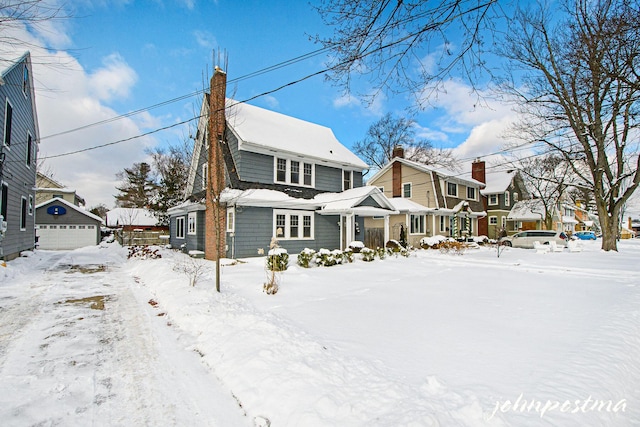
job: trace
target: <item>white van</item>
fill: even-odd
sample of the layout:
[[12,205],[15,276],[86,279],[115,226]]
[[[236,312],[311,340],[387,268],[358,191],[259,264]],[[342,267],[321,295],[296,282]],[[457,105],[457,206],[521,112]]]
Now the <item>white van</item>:
[[567,245],[568,237],[563,231],[543,230],[530,230],[519,232],[511,236],[508,236],[500,239],[500,243],[504,245],[520,248],[534,248],[534,242],[537,241],[543,244],[549,244],[550,241],[554,241],[560,245]]

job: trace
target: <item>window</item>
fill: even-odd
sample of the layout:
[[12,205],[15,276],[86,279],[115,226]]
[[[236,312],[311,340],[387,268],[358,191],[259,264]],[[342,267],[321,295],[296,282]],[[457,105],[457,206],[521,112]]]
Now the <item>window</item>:
[[6,103],[5,114],[4,133],[4,145],[9,146],[11,145],[11,139],[12,117],[12,106],[7,98]]
[[412,183],[405,183],[403,184],[403,188],[402,195],[403,193],[403,198],[411,198],[412,196]]
[[440,216],[439,219],[439,228],[440,232],[445,232],[447,231],[446,224],[446,217],[442,216]]
[[509,192],[505,192],[504,195],[504,200],[505,206],[509,206],[510,204],[510,194]]
[[29,70],[26,64],[26,62],[23,67],[23,78],[22,89],[25,96],[27,96],[28,92],[29,74]]
[[21,203],[21,207],[20,226],[20,230],[22,231],[26,230],[27,210],[27,199],[23,197],[22,196]]
[[310,163],[303,163],[297,160],[292,160],[281,158],[275,158],[275,182],[289,184],[302,185],[312,187],[314,184],[314,165]]
[[234,232],[235,230],[235,215],[234,208],[227,208],[227,212],[226,229],[227,232]]
[[298,238],[299,236],[299,217],[296,215],[290,215],[290,220],[289,237],[292,238]]
[[305,211],[274,210],[274,231],[273,235],[280,239],[314,239],[314,228],[313,213]]
[[67,226],[65,225],[60,225],[59,228],[62,229],[67,229]]
[[8,185],[4,183],[3,182],[1,189],[0,210],[0,214],[3,218],[3,221],[7,221],[7,216],[8,194]]
[[412,215],[414,214],[410,215],[410,234],[425,234],[425,216],[423,215]]
[[70,224],[69,229],[75,229],[78,228],[74,225],[71,225]]
[[33,215],[33,209],[34,199],[33,195],[29,195],[28,213],[29,215]]
[[498,224],[497,216],[490,216],[489,219],[489,224],[494,226]]
[[290,183],[295,184],[299,184],[300,180],[300,162],[296,161],[291,161],[290,166]]
[[508,217],[504,216],[501,219],[501,227],[505,229],[506,229],[506,224],[507,218]]
[[311,238],[311,215],[303,215],[303,238]]
[[343,190],[347,190],[353,188],[352,181],[352,171],[349,171],[343,170]]
[[287,160],[278,158],[277,160],[276,179],[277,182],[286,182],[286,178]]
[[306,186],[312,186],[312,174],[313,168],[312,164],[306,163],[304,163],[303,170],[303,184]]
[[497,205],[498,203],[498,195],[494,194],[490,194],[488,198],[488,205]]
[[176,238],[180,239],[184,239],[185,237],[185,218],[183,217],[177,217],[176,220]]
[[447,195],[453,197],[458,197],[457,184],[449,182],[447,184]]
[[96,227],[93,225],[89,225],[88,224],[87,229],[93,229]]
[[467,187],[467,199],[474,200],[476,200],[476,188],[474,187]]
[[192,235],[196,234],[196,212],[190,212],[189,214],[188,212],[187,234]]
[[519,198],[519,194],[517,193],[513,193],[513,199],[514,203],[518,202]]
[[80,225],[79,224],[78,229],[86,229],[86,226],[82,225]]
[[201,179],[202,189],[206,189],[207,185],[208,177],[208,163],[203,163],[201,169]]
[[57,226],[55,225],[50,225],[49,228],[52,229],[57,229]]
[[25,156],[26,158],[26,166],[29,167],[31,166],[33,153],[33,142],[31,134],[28,131],[27,136],[27,140]]

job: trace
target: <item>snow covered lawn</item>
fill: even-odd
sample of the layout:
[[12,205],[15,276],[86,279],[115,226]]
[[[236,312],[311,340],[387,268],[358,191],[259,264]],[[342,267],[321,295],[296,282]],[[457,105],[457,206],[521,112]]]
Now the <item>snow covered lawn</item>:
[[[177,252],[162,250],[162,259],[126,260],[126,251],[115,246],[62,253],[39,251],[30,257],[12,261],[0,276],[0,418],[9,425],[123,425],[123,420],[132,419],[136,424],[185,425],[362,426],[631,426],[640,424],[640,241],[621,241],[619,253],[601,253],[598,242],[583,242],[584,251],[540,254],[532,250],[506,249],[499,258],[494,248],[471,249],[461,256],[418,249],[411,256],[308,269],[296,266],[292,255],[289,269],[282,274],[279,293],[266,296],[261,287],[267,279],[262,258],[223,263],[220,295],[214,291],[215,263],[191,259]],[[108,265],[104,271],[70,273],[65,265]],[[183,270],[201,264],[201,278],[193,288]],[[104,309],[92,309],[84,298],[103,295]]]

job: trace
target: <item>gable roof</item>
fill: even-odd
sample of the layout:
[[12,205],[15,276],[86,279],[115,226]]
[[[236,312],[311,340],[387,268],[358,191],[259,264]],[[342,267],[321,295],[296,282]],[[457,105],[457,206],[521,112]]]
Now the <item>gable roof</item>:
[[537,199],[530,199],[516,202],[506,218],[512,220],[523,220],[527,221],[544,220],[544,207],[541,200]]
[[361,171],[370,167],[338,141],[333,132],[330,128],[244,103],[227,99],[227,123],[235,134],[239,137],[239,149],[258,152],[273,155],[274,151],[281,154],[298,155],[303,155],[317,161],[326,162]]
[[35,142],[39,144],[40,139],[39,128],[39,124],[37,116],[35,90],[33,76],[33,69],[29,50],[27,51],[9,67],[3,71],[0,78],[1,84],[4,84],[5,78],[8,74],[12,72],[15,68],[24,63],[27,67],[28,70],[29,88],[30,95],[29,96],[33,118],[35,131],[35,135],[33,137]]
[[486,173],[487,184],[485,188],[481,191],[481,195],[498,194],[505,192],[511,184],[516,174],[516,171],[491,171]]
[[43,207],[54,203],[58,204],[62,204],[68,208],[72,209],[76,211],[81,214],[98,221],[102,224],[104,222],[102,218],[90,212],[63,199],[56,197],[45,201],[35,206],[36,210]]
[[485,184],[472,178],[470,172],[460,173],[453,171],[424,164],[398,157],[395,157],[369,179],[368,182],[373,182],[379,178],[392,167],[393,163],[398,162],[422,172],[426,173],[430,173],[434,172],[450,181],[465,184],[473,184],[481,187],[485,187]]

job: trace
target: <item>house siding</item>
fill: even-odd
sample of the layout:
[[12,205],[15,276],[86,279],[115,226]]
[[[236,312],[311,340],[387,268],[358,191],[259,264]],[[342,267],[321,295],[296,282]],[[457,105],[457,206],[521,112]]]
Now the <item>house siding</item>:
[[[259,248],[263,250],[266,256],[273,233],[273,210],[269,208],[243,206],[241,210],[236,210],[235,224],[236,230],[241,229],[242,235],[227,236],[228,249],[226,257],[243,258],[257,256]],[[317,250],[321,248],[333,249],[340,248],[339,216],[322,216],[314,213],[314,240],[280,240],[279,245],[287,250],[289,254],[297,254],[307,247]]]
[[[34,249],[35,243],[35,193],[37,140],[36,119],[33,114],[34,108],[31,89],[27,90],[26,97],[22,89],[24,66],[29,56],[25,56],[5,73],[3,77],[5,84],[0,86],[0,116],[2,125],[0,127],[0,150],[6,157],[0,175],[0,181],[8,186],[7,201],[7,219],[7,229],[4,237],[0,242],[0,257],[11,259],[17,256],[22,251]],[[5,119],[7,99],[13,108],[10,146],[4,146]],[[31,214],[27,213],[23,230],[20,226],[22,203],[23,198],[27,200],[27,206],[31,202]],[[26,158],[28,133],[32,136],[31,165],[27,165]],[[28,72],[31,76],[31,67]]]
[[[182,249],[186,252],[194,250],[204,251],[205,229],[205,214],[204,210],[196,211],[196,234],[188,234],[187,225],[188,227],[188,213],[171,216],[169,226],[170,246],[175,249]],[[176,220],[181,217],[184,217],[185,231],[185,239],[176,238]]]

